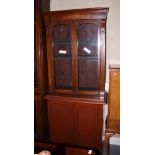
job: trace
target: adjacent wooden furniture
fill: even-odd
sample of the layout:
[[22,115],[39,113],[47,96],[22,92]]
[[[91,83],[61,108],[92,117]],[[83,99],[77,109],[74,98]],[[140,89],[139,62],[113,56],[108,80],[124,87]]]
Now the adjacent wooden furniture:
[[38,139],[45,139],[46,135],[46,127],[45,114],[46,114],[45,110],[45,106],[44,106],[42,97],[47,93],[47,65],[45,39],[45,28],[43,25],[42,12],[47,11],[51,10],[50,9],[49,7],[50,5],[48,0],[34,0],[34,115],[35,113],[34,120],[35,124],[34,125],[34,130],[35,140]]
[[103,109],[105,90],[105,75],[106,63],[105,59],[106,53],[106,23],[108,8],[92,8],[88,9],[80,9],[48,12],[43,14],[46,28],[46,40],[48,71],[48,94],[44,98],[47,103],[48,125],[48,136],[45,142],[81,147],[90,148],[94,149],[96,154],[102,154],[102,138],[103,116]]
[[117,133],[119,134],[120,132],[120,69],[118,68],[110,68],[110,73],[109,84],[109,88],[108,105],[108,110],[107,123],[106,132],[105,141],[106,151],[106,155],[109,155],[109,138],[113,135]]

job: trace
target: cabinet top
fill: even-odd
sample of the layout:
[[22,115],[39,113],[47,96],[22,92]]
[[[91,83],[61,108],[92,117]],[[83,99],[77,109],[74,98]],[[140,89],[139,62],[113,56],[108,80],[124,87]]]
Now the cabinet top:
[[68,20],[72,20],[89,19],[96,19],[105,20],[107,19],[107,15],[109,10],[109,8],[105,8],[99,7],[101,8],[94,8],[78,9],[69,10],[55,11],[47,12],[43,13],[44,19],[46,23],[49,22],[53,21]]

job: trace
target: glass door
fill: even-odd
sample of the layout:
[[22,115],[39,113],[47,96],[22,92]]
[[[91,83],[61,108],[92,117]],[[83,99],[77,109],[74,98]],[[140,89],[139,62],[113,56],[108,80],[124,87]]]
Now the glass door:
[[81,90],[90,90],[88,91],[97,90],[98,88],[98,54],[99,56],[98,49],[98,25],[97,25],[94,23],[80,23],[78,26],[77,32],[77,36],[78,54],[78,89]]
[[72,60],[71,43],[72,45],[71,36],[71,26],[66,24],[58,24],[53,27],[53,45],[54,69],[55,88],[70,89],[72,88]]

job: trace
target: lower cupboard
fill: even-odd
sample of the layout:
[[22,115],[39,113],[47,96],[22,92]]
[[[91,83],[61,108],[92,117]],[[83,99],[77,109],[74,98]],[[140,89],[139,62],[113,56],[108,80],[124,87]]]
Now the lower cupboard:
[[47,102],[48,116],[48,124],[49,136],[48,141],[56,143],[65,144],[84,147],[97,149],[100,152],[102,152],[102,132],[103,124],[102,120],[103,116],[103,100],[95,99],[78,98],[72,97],[64,97],[48,95],[46,98]]

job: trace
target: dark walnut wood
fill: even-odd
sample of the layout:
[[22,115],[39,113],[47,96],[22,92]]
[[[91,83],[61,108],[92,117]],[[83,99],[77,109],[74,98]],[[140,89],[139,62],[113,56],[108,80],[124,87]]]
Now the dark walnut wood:
[[46,150],[50,151],[52,155],[66,155],[66,152],[65,147],[56,145],[57,144],[51,144],[44,142],[35,141],[34,144],[35,147],[34,152],[37,154],[42,151],[45,150]]
[[113,135],[117,133],[119,134],[120,132],[120,69],[118,68],[111,68],[110,71],[109,89],[108,104],[108,110],[107,123],[106,132],[105,141],[106,151],[106,155],[110,154],[109,153],[109,140]]
[[64,11],[55,11],[48,13],[44,13],[44,20],[46,27],[47,54],[48,64],[48,76],[49,94],[59,93],[95,95],[104,95],[105,79],[105,69],[106,65],[105,60],[106,46],[105,48],[106,21],[108,10],[108,8],[94,8],[92,9],[80,9]]
[[95,153],[95,151],[87,149],[83,149],[77,148],[66,147],[66,155],[88,155],[89,154],[93,155],[97,155],[97,153]]
[[49,1],[47,0],[34,0],[34,138],[35,140],[42,139],[42,140],[46,138],[47,137],[46,133],[47,135],[46,123],[47,125],[46,118],[46,114],[47,114],[45,105],[43,99],[42,101],[42,96],[46,94],[47,92],[47,67],[47,61],[45,41],[45,28],[43,25],[43,23],[42,12],[46,11],[46,12],[50,10],[49,5],[50,7]]
[[56,96],[54,96],[50,95],[46,96],[48,108],[48,121],[49,137],[48,141],[57,143],[76,146],[97,149],[101,154],[102,152],[102,128],[103,124],[102,120],[103,114],[103,100],[92,98],[94,99],[88,98],[84,98],[61,96]]
[[[37,73],[38,80],[37,81],[40,85],[39,89],[44,95],[42,102],[48,111],[39,117],[44,118],[44,122],[46,122],[47,128],[43,131],[45,135],[45,139],[41,139],[42,143],[38,145],[51,147],[50,145],[54,144],[65,147],[71,146],[77,148],[77,147],[88,150],[89,149],[93,149],[95,154],[102,155],[102,149],[103,109],[105,88],[106,50],[106,23],[108,8],[91,8],[89,9],[82,9],[48,12],[43,14],[44,22],[46,31],[41,36],[46,35],[45,39],[46,43],[46,48],[47,53],[41,53],[41,59],[36,59],[39,64],[45,64],[41,68],[39,73]],[[80,150],[70,150],[66,149],[65,153],[75,155],[77,152],[86,153],[86,151]],[[46,67],[43,69],[46,64],[46,60],[43,61],[47,54],[47,62],[48,77],[46,77]],[[48,95],[47,92],[46,81],[48,78]],[[37,64],[36,69],[38,67],[38,63]]]
[[80,20],[84,19],[83,20],[91,19],[98,20],[96,19],[102,20],[106,20],[108,11],[109,11],[109,8],[103,8],[97,7],[99,8],[94,8],[78,9],[69,10],[65,11],[67,10],[61,11],[53,11],[51,15],[50,11],[49,13],[45,13],[45,15],[44,15],[46,19],[44,19],[48,22],[55,21],[61,21],[65,20],[63,21],[70,20]]
[[48,0],[34,0],[34,48],[34,81],[35,85],[34,86],[35,90],[35,94],[39,94],[42,95],[46,93],[47,91],[47,63],[46,58],[47,58],[46,54],[45,33],[45,28],[43,24],[42,12],[47,11],[45,12],[50,11],[50,4]]
[[[81,9],[62,11],[56,11],[48,13],[44,13],[44,20],[46,28],[46,37],[48,69],[48,75],[49,95],[44,96],[47,102],[48,116],[48,142],[79,147],[91,148],[95,150],[98,154],[102,155],[102,132],[103,122],[102,122],[104,98],[105,69],[106,65],[105,60],[106,46],[105,48],[106,22],[107,15],[109,8],[93,8],[91,9]],[[74,150],[68,152],[68,154],[72,152],[76,154]]]
[[48,137],[47,133],[48,135],[47,120],[47,107],[45,102],[40,95],[35,95],[34,102],[34,135],[35,140],[44,140]]

